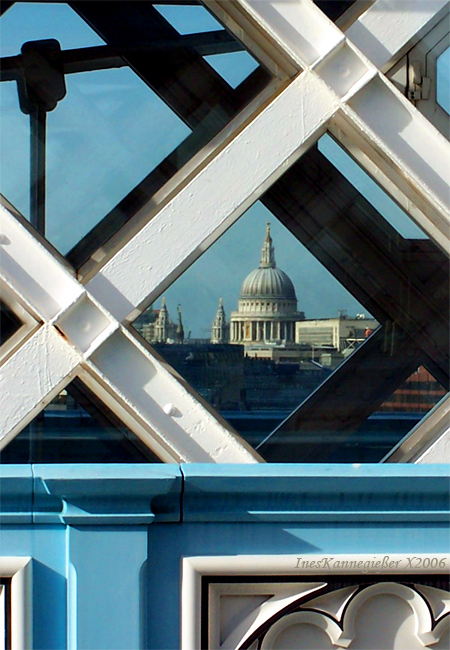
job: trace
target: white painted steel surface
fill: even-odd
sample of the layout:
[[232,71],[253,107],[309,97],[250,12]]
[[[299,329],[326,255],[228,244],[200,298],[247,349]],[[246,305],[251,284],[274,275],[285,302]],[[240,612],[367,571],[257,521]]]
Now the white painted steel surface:
[[12,557],[4,556],[0,558],[0,577],[11,578],[11,610],[10,615],[11,631],[11,650],[28,650],[33,647],[33,607],[32,558],[28,557]]
[[298,0],[291,2],[284,0],[240,0],[239,4],[253,16],[260,26],[264,26],[267,31],[285,52],[291,55],[292,59],[302,68],[310,66],[330,52],[340,43],[344,40],[343,34],[316,6],[311,0]]
[[[108,313],[43,245],[2,207],[2,233],[8,244],[8,256],[2,255],[3,271],[9,283],[24,295],[44,323],[0,367],[0,411],[2,415],[2,428],[0,435],[1,449],[28,424],[83,368],[89,370],[92,388],[97,392],[96,383],[108,386],[107,405],[121,417],[120,406],[133,415],[126,422],[165,462],[256,462],[261,459],[248,445],[210,414],[208,408],[181,386],[177,379]],[[168,417],[162,410],[169,400],[175,405],[176,414]]]
[[323,133],[326,123],[338,109],[338,102],[322,81],[313,72],[303,72],[278,96],[222,151],[107,263],[87,285],[88,290],[121,321],[136,307],[145,301],[149,302],[160,293],[189,265],[279,177],[294,158],[312,143],[312,136],[318,137]]
[[409,49],[420,37],[423,32],[430,28],[448,6],[448,0],[378,0],[355,21],[346,31],[346,35],[380,70],[385,71]]
[[[2,207],[2,272],[8,284],[28,303],[42,326],[7,358],[2,367],[7,392],[2,395],[0,405],[4,417],[2,447],[77,373],[87,373],[92,388],[105,396],[108,404],[142,439],[162,453],[163,460],[230,462],[254,462],[261,460],[180,381],[122,325],[152,301],[232,224],[296,159],[329,128],[341,122],[363,142],[363,157],[372,172],[380,168],[379,182],[399,186],[424,229],[444,250],[448,250],[450,224],[448,166],[450,144],[379,72],[440,15],[444,3],[438,0],[400,2],[379,0],[343,34],[310,0],[287,2],[283,0],[238,0],[230,5],[230,15],[242,14],[241,24],[252,24],[251,43],[258,43],[258,32],[267,55],[269,42],[275,59],[290,61],[292,75],[303,70],[257,110],[244,127],[239,126],[212,158],[206,159],[194,175],[132,238],[115,235],[116,251],[103,266],[91,272],[85,287],[75,279],[60,259]],[[163,411],[168,403],[173,404],[176,416]],[[229,3],[218,3],[224,16]]]

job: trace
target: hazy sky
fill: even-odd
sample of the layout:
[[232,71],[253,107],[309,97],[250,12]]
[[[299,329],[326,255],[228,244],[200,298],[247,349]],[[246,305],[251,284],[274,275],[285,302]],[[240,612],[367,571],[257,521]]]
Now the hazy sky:
[[[67,96],[48,117],[47,204],[48,239],[64,254],[158,164],[191,133],[190,129],[128,68],[66,76]],[[165,293],[170,314],[175,318],[177,303],[182,305],[186,332],[191,331],[194,338],[207,336],[216,311],[219,297],[223,297],[227,317],[236,308],[240,287],[247,274],[258,266],[266,222],[271,221],[277,264],[291,277],[297,292],[298,306],[309,318],[336,316],[338,309],[346,309],[350,315],[367,312],[353,299],[279,222],[258,202]],[[0,56],[18,55],[23,42],[57,37],[63,49],[100,45],[104,42],[65,4],[17,3],[0,19]],[[0,185],[2,193],[27,217],[29,206],[29,118],[20,112],[15,82],[5,82],[0,85],[0,143],[2,154],[0,160]],[[330,137],[326,136],[319,143],[320,150],[403,235],[409,237],[423,236],[407,216]],[[201,7],[164,6],[159,9],[181,34],[218,29],[218,23]],[[255,60],[244,52],[206,58],[233,87],[255,68]],[[440,60],[441,103],[449,102],[448,89],[449,51]]]

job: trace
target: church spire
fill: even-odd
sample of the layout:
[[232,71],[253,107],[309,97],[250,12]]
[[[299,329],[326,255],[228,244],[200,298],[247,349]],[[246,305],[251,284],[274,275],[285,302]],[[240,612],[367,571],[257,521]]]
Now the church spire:
[[157,318],[155,322],[155,341],[163,343],[167,342],[169,334],[169,316],[166,304],[165,298],[163,296],[161,307]]
[[217,313],[212,325],[212,330],[211,343],[223,343],[227,342],[227,332],[228,328],[222,298],[220,298]]
[[274,248],[273,243],[270,232],[270,224],[268,221],[266,231],[266,236],[262,248],[260,268],[275,268],[276,264],[275,261]]
[[175,334],[176,341],[179,343],[183,343],[184,339],[184,329],[182,319],[181,305],[178,305],[177,309],[178,315],[178,323]]

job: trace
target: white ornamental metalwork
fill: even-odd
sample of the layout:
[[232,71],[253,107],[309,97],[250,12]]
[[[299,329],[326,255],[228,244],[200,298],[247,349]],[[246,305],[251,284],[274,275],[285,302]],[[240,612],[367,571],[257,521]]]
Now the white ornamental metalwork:
[[[204,3],[279,77],[279,85],[255,100],[216,138],[207,155],[198,155],[172,184],[170,192],[156,210],[150,201],[133,219],[134,229],[124,227],[114,238],[114,249],[81,271],[79,280],[47,243],[6,206],[1,206],[1,238],[2,282],[11,301],[27,314],[27,326],[16,336],[1,360],[1,403],[2,423],[1,449],[77,375],[165,462],[261,462],[261,458],[162,364],[158,357],[129,330],[129,323],[235,221],[296,160],[328,130],[387,188],[442,250],[448,251],[450,226],[449,179],[450,142],[389,82],[384,73],[449,7],[442,0],[377,0],[344,33],[310,0],[221,0]],[[433,412],[432,436],[428,434],[427,417],[415,431],[416,449],[408,460],[441,460],[447,443],[449,398]]]

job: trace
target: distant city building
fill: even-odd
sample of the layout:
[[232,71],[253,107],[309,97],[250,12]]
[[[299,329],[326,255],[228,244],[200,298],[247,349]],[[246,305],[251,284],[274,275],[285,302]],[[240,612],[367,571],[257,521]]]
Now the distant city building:
[[246,345],[246,353],[249,347],[262,344],[283,345],[293,344],[295,340],[295,323],[304,318],[304,312],[297,312],[297,299],[293,283],[286,273],[276,267],[274,246],[268,223],[265,239],[262,248],[260,265],[246,277],[242,285],[238,305],[238,311],[231,312],[230,325],[230,343]]
[[145,340],[151,343],[155,341],[155,320],[158,318],[159,310],[155,310],[155,309],[151,306],[145,311],[134,321],[133,326]]
[[353,318],[348,318],[342,310],[337,318],[308,320],[303,311],[297,311],[297,299],[294,286],[288,275],[276,266],[274,246],[268,223],[259,267],[250,273],[243,282],[238,303],[238,311],[231,312],[230,327],[230,343],[244,345],[246,356],[269,359],[276,362],[293,362],[308,358],[317,358],[323,365],[335,366],[348,354],[367,338],[378,325],[377,321],[360,314]]
[[359,314],[354,318],[348,318],[342,311],[337,318],[319,319],[309,319],[296,323],[295,339],[296,343],[322,348],[332,348],[340,352],[349,353],[367,338],[378,326],[378,322],[370,318],[366,318],[364,314]]
[[151,307],[142,314],[134,323],[135,329],[150,343],[182,343],[184,340],[184,328],[182,318],[181,305],[177,306],[177,322],[172,321],[169,314],[165,299],[163,296],[160,310],[155,310]]
[[182,345],[156,344],[155,347],[161,356],[197,390],[199,394],[215,408],[229,410],[242,410],[245,392],[244,375],[244,364],[246,360],[242,348],[225,344],[213,344],[208,342],[198,343],[185,341]]
[[[221,297],[212,325],[210,342],[206,339],[185,339],[181,308],[177,306],[177,322],[172,321],[164,297],[159,310],[151,307],[135,321],[135,327],[190,384],[215,408],[232,412],[265,411],[289,412],[310,395],[343,360],[380,325],[377,321],[361,313],[351,318],[341,309],[337,318],[305,319],[304,312],[297,310],[297,299],[294,286],[289,276],[276,266],[274,246],[268,223],[262,248],[260,265],[246,277],[242,285],[238,301],[238,310],[233,312],[228,323]],[[378,410],[392,412],[426,412],[445,394],[445,390],[425,368],[420,367]],[[265,427],[267,421],[261,420],[258,426]],[[261,434],[257,426],[254,435]]]
[[166,342],[169,338],[170,327],[174,325],[170,321],[165,299],[164,297],[162,300],[162,304],[155,322],[154,329],[155,342]]
[[[378,322],[360,313],[350,319],[342,309],[337,318],[305,319],[304,311],[298,311],[296,293],[293,283],[287,274],[276,266],[274,245],[268,223],[262,247],[260,265],[244,279],[238,301],[238,310],[231,312],[230,322],[227,321],[222,298],[220,298],[218,307],[211,329],[210,343],[240,345],[246,357],[265,359],[278,363],[295,363],[312,359],[327,367],[334,368],[378,327]],[[181,309],[178,305],[178,323],[171,320],[165,298],[158,311],[150,308],[135,321],[135,327],[148,342],[154,344],[181,344],[185,340]],[[205,344],[209,342],[203,339],[188,341],[192,344]]]
[[427,412],[441,399],[446,395],[446,390],[425,367],[420,366],[399,388],[395,390],[389,399],[380,406],[379,411],[396,412],[410,412],[423,413]]

